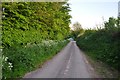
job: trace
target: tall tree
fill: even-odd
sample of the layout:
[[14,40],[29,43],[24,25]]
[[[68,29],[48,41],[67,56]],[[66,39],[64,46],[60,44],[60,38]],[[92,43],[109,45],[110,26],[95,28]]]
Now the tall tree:
[[3,36],[2,41],[3,39],[3,45],[9,47],[17,44],[18,45],[25,45],[28,43],[38,43],[42,40],[46,40],[50,39],[55,40],[57,39],[58,40],[64,39],[68,34],[70,29],[69,27],[71,15],[70,17],[69,13],[70,9],[69,4],[66,3],[68,2],[18,2],[8,3],[4,2],[3,1],[2,6],[5,10],[4,9],[3,15],[5,15],[5,17],[3,19]]

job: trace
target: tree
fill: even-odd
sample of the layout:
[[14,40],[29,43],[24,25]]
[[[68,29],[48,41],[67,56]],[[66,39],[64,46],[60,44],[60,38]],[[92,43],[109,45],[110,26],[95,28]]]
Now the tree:
[[74,37],[75,38],[76,38],[82,34],[84,30],[83,29],[80,23],[79,22],[75,22],[72,27],[73,27],[73,31],[71,33]]
[[74,31],[78,31],[83,30],[83,29],[80,23],[79,22],[75,22],[73,25],[73,27]]
[[39,43],[43,40],[50,40],[48,39],[57,40],[61,40],[65,38],[69,33],[70,29],[69,27],[71,15],[70,17],[69,13],[70,9],[69,4],[66,3],[68,2],[47,2],[43,3],[39,2],[21,2],[15,3],[17,2],[12,3],[8,3],[4,2],[3,1],[2,6],[5,10],[4,9],[3,15],[5,15],[5,16],[2,21],[3,21],[3,25],[2,29],[3,31],[3,35],[2,39],[3,41],[3,45],[6,47],[10,47],[17,44],[18,45],[25,45],[28,43]]

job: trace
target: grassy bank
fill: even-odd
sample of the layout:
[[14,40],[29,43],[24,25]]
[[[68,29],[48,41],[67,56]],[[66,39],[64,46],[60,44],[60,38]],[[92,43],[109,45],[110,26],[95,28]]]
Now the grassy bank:
[[69,41],[44,41],[40,44],[32,44],[32,45],[30,44],[23,47],[17,47],[19,46],[12,48],[14,47],[3,49],[4,56],[3,54],[3,78],[12,78],[21,77],[26,73],[31,71],[41,66],[44,62],[52,57],[64,47],[68,42]]
[[92,57],[87,54],[85,54],[86,57],[88,61],[91,65],[98,76],[100,78],[116,78],[120,77],[120,73],[115,69],[111,67],[105,63],[97,59],[98,60],[91,58]]

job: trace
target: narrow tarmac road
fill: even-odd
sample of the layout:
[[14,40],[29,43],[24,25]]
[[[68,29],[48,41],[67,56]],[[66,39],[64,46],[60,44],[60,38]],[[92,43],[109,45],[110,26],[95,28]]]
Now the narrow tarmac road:
[[75,41],[71,41],[65,48],[54,57],[43,65],[42,68],[38,69],[35,71],[33,71],[25,75],[24,78],[96,78],[98,77],[94,71],[94,70],[89,63],[86,58],[84,54],[80,50],[77,46]]

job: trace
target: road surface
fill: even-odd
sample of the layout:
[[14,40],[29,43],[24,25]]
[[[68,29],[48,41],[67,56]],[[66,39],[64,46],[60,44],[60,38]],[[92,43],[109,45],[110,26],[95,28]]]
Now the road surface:
[[96,78],[97,76],[93,69],[87,60],[84,54],[80,50],[77,46],[75,41],[70,41],[72,42],[69,42],[65,48],[60,51],[57,55],[43,65],[42,68],[36,70],[26,74],[24,77],[25,78]]

